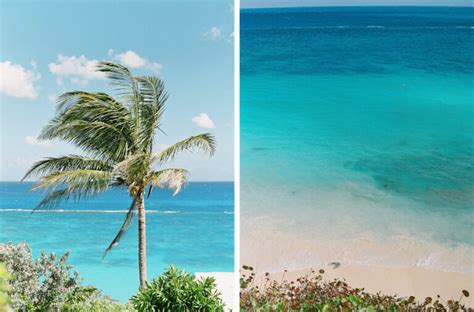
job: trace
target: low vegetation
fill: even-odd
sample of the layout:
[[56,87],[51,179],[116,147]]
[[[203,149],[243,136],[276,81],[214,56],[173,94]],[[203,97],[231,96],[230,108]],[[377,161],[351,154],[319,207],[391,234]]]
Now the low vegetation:
[[458,299],[444,300],[438,296],[434,298],[428,297],[421,301],[412,296],[408,297],[403,297],[384,295],[380,293],[374,294],[369,293],[360,288],[352,288],[344,280],[337,280],[327,281],[323,279],[324,271],[312,271],[294,281],[283,280],[279,282],[272,279],[269,273],[265,273],[263,283],[258,283],[255,279],[256,275],[252,267],[243,265],[240,284],[241,289],[240,300],[241,311],[345,311],[394,311],[474,311],[463,304],[462,299],[469,296],[468,291],[463,290]]
[[91,286],[81,286],[82,281],[78,272],[72,270],[72,266],[67,264],[69,253],[59,256],[53,253],[48,254],[43,251],[37,259],[33,258],[31,248],[25,243],[15,245],[9,243],[0,245],[0,262],[6,270],[0,281],[1,294],[2,302],[10,306],[4,310],[12,309],[16,311],[130,311],[127,307],[106,296],[102,295],[100,291]]
[[96,288],[92,286],[83,286],[79,273],[68,263],[69,253],[57,257],[54,253],[48,254],[43,251],[38,258],[34,259],[31,249],[26,243],[15,244],[0,244],[0,312],[13,311],[26,311],[31,312],[50,311],[83,312],[99,312],[103,311],[120,312],[137,311],[141,312],[156,311],[224,311],[224,304],[217,291],[214,278],[197,279],[191,274],[171,266],[162,275],[148,283],[126,304],[122,304],[103,294]]
[[195,276],[176,268],[170,266],[168,270],[139,290],[138,294],[132,297],[131,301],[134,307],[139,311],[224,311],[224,304],[220,297],[220,295],[216,290],[216,286],[214,278],[196,279]]
[[9,292],[11,288],[8,283],[8,281],[11,277],[11,276],[7,271],[5,267],[6,266],[1,263],[0,264],[0,310],[1,312],[5,311],[9,311],[11,310],[10,303],[10,297],[8,293]]

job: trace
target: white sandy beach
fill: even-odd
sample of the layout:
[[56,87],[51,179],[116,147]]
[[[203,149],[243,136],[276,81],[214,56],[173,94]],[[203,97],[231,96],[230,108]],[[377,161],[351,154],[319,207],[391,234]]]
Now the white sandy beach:
[[[308,239],[304,239],[293,233],[288,233],[270,225],[268,220],[259,219],[262,226],[245,227],[241,230],[242,238],[241,265],[252,265],[259,276],[268,271],[276,281],[281,280],[283,275],[287,279],[291,280],[303,275],[311,269],[325,269],[325,279],[346,279],[352,287],[363,288],[372,293],[381,291],[386,295],[413,296],[423,301],[427,296],[436,297],[438,293],[444,299],[459,298],[464,288],[474,294],[473,254],[471,247],[452,247],[431,242],[423,242],[412,239],[381,240],[370,236],[351,239],[329,240],[323,237]],[[474,306],[472,297],[462,300],[470,306]],[[340,266],[336,269],[329,263],[338,262]]]

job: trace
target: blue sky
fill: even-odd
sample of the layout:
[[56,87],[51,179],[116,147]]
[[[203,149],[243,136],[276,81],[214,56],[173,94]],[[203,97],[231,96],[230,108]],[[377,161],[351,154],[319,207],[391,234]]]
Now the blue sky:
[[136,74],[155,74],[164,79],[170,94],[163,126],[168,136],[158,135],[155,145],[160,148],[191,135],[209,131],[216,136],[218,145],[216,155],[212,159],[199,155],[182,155],[174,165],[187,167],[191,173],[190,179],[197,181],[209,180],[216,181],[233,180],[233,10],[232,1],[217,0],[213,1],[139,1],[60,1],[1,1],[0,92],[1,125],[0,180],[19,180],[31,164],[45,156],[53,156],[80,152],[70,145],[58,141],[46,142],[35,139],[41,129],[54,114],[54,99],[62,92],[74,90],[99,91],[110,91],[106,81],[92,70],[98,60],[110,59],[125,64]]
[[474,0],[241,0],[241,8],[254,8],[289,7],[312,6],[388,6],[406,6],[404,5],[413,6],[474,6]]

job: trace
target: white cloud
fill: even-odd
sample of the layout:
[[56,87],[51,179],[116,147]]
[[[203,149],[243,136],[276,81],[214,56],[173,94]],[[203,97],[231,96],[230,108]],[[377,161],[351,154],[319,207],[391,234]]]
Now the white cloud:
[[[103,79],[107,76],[102,72],[97,71],[98,60],[94,59],[90,59],[83,55],[79,56],[66,56],[59,54],[56,61],[49,64],[49,69],[51,73],[55,75],[57,84],[62,85],[65,78],[69,79],[70,83],[78,84],[83,86],[88,84],[91,79]],[[114,59],[124,65],[131,68],[144,68],[158,73],[163,67],[160,63],[152,62],[142,57],[135,52],[130,50],[123,53],[115,53],[114,49],[109,49],[107,53],[109,57]]]
[[129,50],[123,53],[115,54],[114,49],[109,49],[108,53],[109,57],[113,57],[115,59],[123,65],[132,68],[142,68],[150,70],[157,73],[164,67],[160,64],[155,62],[151,62],[145,58],[133,51]]
[[115,58],[121,63],[126,66],[133,68],[138,68],[142,67],[146,64],[146,60],[133,51],[129,50],[129,51],[119,54],[115,55]]
[[192,118],[192,122],[198,126],[204,128],[211,129],[215,128],[215,125],[211,118],[205,113],[202,113]]
[[152,71],[156,73],[157,73],[164,67],[160,64],[155,62],[153,63],[149,63],[146,65],[146,69],[147,68]]
[[211,40],[218,40],[222,38],[223,36],[221,29],[217,27],[213,26],[210,30],[203,33],[203,36],[208,39]]
[[58,98],[56,94],[49,94],[48,96],[48,100],[52,102],[56,102],[57,98]]
[[9,61],[0,62],[0,92],[9,96],[20,98],[28,98],[33,99],[37,98],[38,94],[37,86],[35,86],[35,82],[40,79],[41,75],[38,73],[25,69],[22,65],[14,64]]
[[56,81],[58,84],[62,84],[63,78],[69,78],[72,83],[78,83],[76,84],[86,85],[90,80],[95,79],[105,79],[105,74],[101,72],[97,71],[97,66],[99,61],[95,60],[90,60],[83,55],[79,56],[66,56],[59,54],[57,58],[57,63],[49,63],[49,69],[56,77]]
[[43,147],[47,148],[52,146],[52,142],[48,140],[40,140],[37,138],[33,136],[26,136],[24,140],[25,142],[26,143],[30,145]]

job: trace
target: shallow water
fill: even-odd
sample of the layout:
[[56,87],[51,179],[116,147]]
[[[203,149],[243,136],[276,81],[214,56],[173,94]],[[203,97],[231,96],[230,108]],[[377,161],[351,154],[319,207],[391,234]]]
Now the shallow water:
[[[131,201],[124,190],[112,190],[96,198],[79,203],[68,203],[59,207],[53,211],[41,211],[31,214],[31,210],[42,198],[41,194],[27,192],[32,183],[0,182],[0,243],[27,241],[37,256],[41,250],[59,253],[70,251],[70,261],[81,274],[86,284],[91,284],[117,299],[125,301],[136,292],[138,284],[137,243],[137,222],[133,222],[128,231],[117,246],[102,260],[103,253],[116,234],[122,223],[127,209]],[[192,182],[174,198],[166,191],[157,191],[146,201],[147,215],[147,240],[148,274],[149,278],[159,275],[170,263],[192,272],[233,271],[233,183],[223,182]]]
[[[270,251],[278,249],[279,262],[294,269],[335,260],[350,263],[381,265],[425,266],[443,270],[472,272],[472,259],[474,244],[474,104],[473,100],[474,8],[300,8],[299,9],[243,10],[241,16],[241,128],[242,234],[252,247],[242,253],[250,261],[260,261],[259,253],[267,252],[254,239],[266,230],[288,240],[287,246],[300,244],[301,256],[285,251],[268,236],[264,243]],[[269,261],[266,269],[281,269]]]

